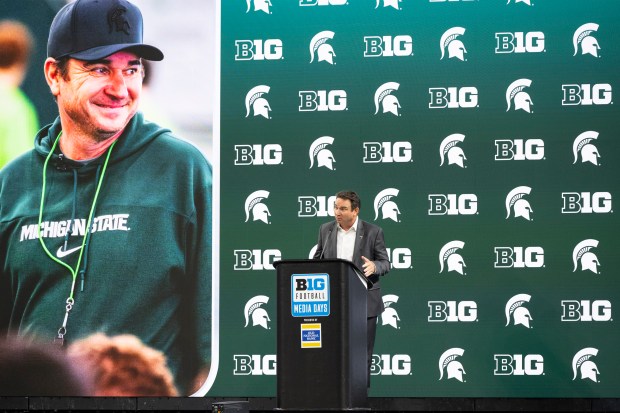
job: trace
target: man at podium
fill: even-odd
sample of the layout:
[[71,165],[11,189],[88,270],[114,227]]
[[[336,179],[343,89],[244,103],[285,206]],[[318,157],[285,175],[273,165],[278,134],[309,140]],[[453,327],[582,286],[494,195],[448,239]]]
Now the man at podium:
[[320,226],[317,248],[313,259],[327,259],[336,258],[349,260],[362,270],[369,281],[367,300],[367,349],[368,371],[368,386],[370,386],[370,369],[376,333],[377,319],[384,309],[380,286],[380,277],[386,274],[390,269],[389,258],[385,246],[383,230],[378,226],[364,221],[358,218],[361,202],[359,197],[354,191],[342,191],[337,193],[334,208],[335,222],[329,222]]

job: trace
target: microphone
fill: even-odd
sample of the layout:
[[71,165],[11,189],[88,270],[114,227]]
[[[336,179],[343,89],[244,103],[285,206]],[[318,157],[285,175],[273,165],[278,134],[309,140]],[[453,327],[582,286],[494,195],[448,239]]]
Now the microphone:
[[327,236],[323,244],[320,256],[319,255],[319,259],[322,259],[325,252],[325,249],[327,245],[328,241],[332,231],[332,229],[331,228],[328,232]]

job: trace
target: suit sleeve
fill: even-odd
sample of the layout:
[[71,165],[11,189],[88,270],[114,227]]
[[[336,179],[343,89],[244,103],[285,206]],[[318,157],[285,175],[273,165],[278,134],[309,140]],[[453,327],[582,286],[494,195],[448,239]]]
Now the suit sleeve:
[[372,261],[374,262],[376,269],[374,274],[369,277],[371,282],[375,283],[375,282],[379,281],[379,277],[384,275],[388,273],[390,269],[390,263],[388,254],[385,245],[383,229],[379,228],[376,236],[374,240],[373,252],[374,256]]

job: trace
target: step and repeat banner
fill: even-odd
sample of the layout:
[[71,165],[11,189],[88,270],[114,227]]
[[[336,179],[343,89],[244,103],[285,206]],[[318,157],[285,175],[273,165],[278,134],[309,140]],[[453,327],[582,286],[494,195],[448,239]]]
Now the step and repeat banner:
[[620,3],[615,0],[552,1],[538,0],[227,0],[221,2],[221,128],[220,351],[218,376],[209,394],[223,396],[274,397],[276,390],[276,276],[274,260],[312,257],[321,224],[333,220],[334,193],[344,189],[356,190],[362,198],[360,217],[383,227],[392,268],[381,284],[386,309],[378,321],[370,397],[620,397],[620,333],[615,318],[620,302],[619,218],[615,209],[620,193],[620,124],[616,98],[620,84]]

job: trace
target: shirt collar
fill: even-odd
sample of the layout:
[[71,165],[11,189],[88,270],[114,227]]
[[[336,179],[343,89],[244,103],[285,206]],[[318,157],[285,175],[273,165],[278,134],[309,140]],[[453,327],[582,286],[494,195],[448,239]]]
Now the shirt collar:
[[[354,223],[348,231],[353,230],[353,232],[357,232],[357,230],[359,220],[357,216],[356,219]],[[347,232],[346,231],[337,223],[337,227],[339,231]]]

